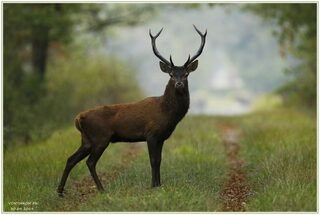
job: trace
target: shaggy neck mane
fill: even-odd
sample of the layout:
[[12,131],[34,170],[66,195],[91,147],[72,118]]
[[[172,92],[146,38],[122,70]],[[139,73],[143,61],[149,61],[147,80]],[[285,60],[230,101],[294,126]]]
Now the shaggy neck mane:
[[189,108],[189,104],[190,100],[189,99],[189,95],[188,82],[187,82],[185,87],[181,90],[177,90],[174,85],[175,85],[174,81],[170,79],[166,87],[164,94],[161,99],[161,106],[163,111],[167,112],[174,121],[178,122],[184,117],[187,112]]

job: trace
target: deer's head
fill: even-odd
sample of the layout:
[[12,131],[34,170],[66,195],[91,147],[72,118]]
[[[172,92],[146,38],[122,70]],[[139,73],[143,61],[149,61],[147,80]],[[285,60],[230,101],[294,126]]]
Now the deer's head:
[[189,74],[197,69],[198,63],[197,57],[199,57],[203,50],[207,33],[207,31],[203,34],[197,29],[195,25],[193,25],[195,29],[201,37],[201,44],[199,49],[196,54],[192,57],[190,59],[190,54],[187,60],[184,64],[183,66],[175,66],[170,55],[170,62],[163,57],[159,52],[156,47],[156,43],[155,42],[157,37],[159,36],[163,29],[161,29],[154,37],[151,33],[151,30],[149,30],[149,34],[151,38],[152,46],[154,54],[162,61],[158,62],[160,63],[160,67],[162,71],[169,74],[171,78],[175,83],[175,88],[178,89],[182,89],[186,86],[187,80]]

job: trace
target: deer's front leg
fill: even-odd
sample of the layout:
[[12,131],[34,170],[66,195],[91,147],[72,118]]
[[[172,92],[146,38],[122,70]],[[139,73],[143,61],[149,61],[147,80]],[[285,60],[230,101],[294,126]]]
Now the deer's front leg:
[[152,139],[147,141],[149,154],[150,161],[152,172],[152,187],[156,187],[161,185],[160,180],[160,172],[161,158],[163,142]]

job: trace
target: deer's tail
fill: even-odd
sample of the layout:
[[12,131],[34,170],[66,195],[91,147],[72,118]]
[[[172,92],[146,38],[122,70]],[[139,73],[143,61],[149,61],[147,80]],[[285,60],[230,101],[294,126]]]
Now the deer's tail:
[[77,116],[75,119],[75,127],[82,133],[83,133],[83,129],[81,125],[81,116]]
[[83,123],[84,117],[80,115],[78,115],[75,119],[75,125],[76,127],[81,133],[83,135],[87,138],[85,139],[88,139],[91,144],[92,142],[89,136],[86,132],[84,128],[83,127]]

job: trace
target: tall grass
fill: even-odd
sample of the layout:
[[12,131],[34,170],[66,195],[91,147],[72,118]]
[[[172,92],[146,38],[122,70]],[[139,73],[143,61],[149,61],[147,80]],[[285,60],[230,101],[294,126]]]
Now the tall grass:
[[316,126],[316,117],[289,110],[279,110],[281,111],[264,112],[236,120],[243,131],[243,138],[241,142],[243,148],[241,152],[247,163],[246,170],[251,185],[255,193],[254,197],[249,201],[248,208],[251,211],[316,211]]

